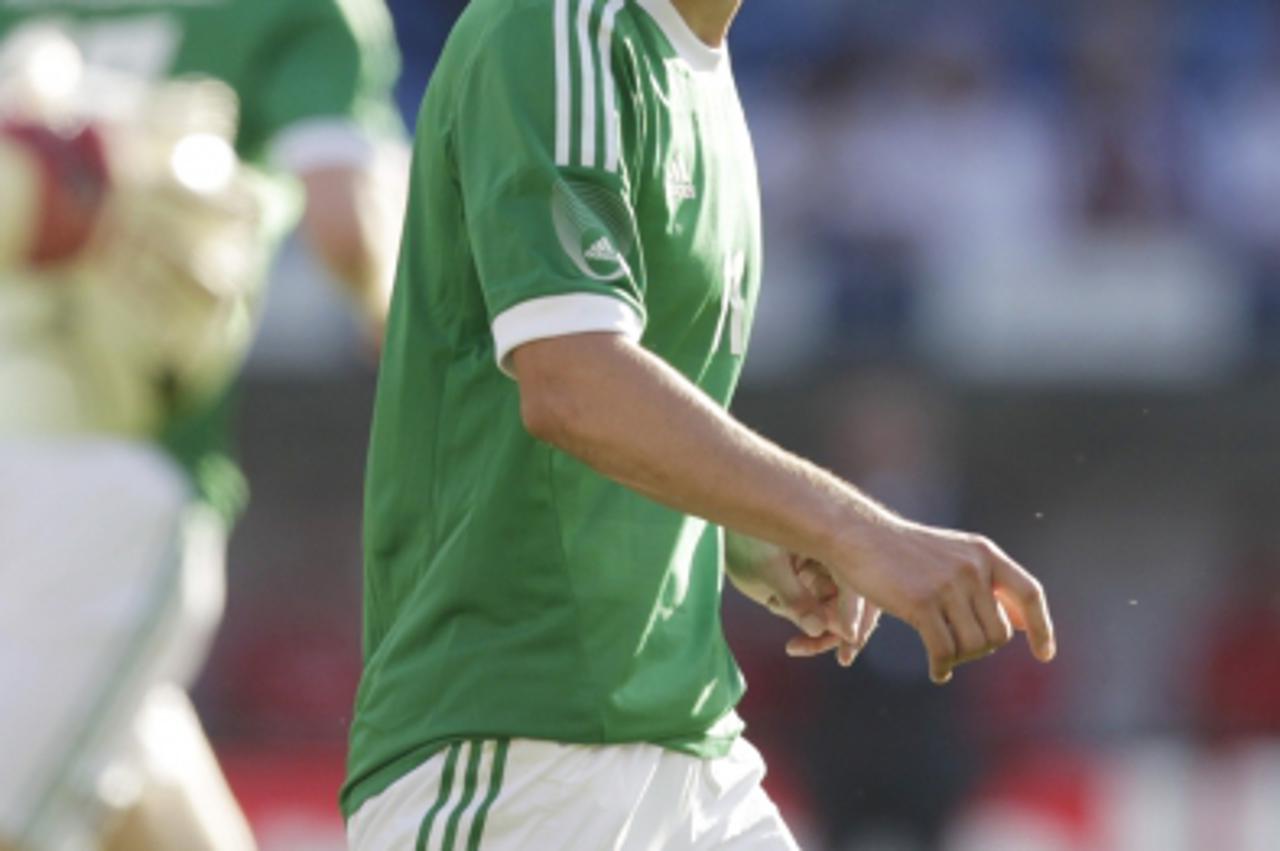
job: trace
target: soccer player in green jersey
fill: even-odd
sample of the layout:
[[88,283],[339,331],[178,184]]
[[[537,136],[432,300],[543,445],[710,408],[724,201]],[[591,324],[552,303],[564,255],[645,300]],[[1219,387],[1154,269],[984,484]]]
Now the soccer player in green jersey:
[[1024,628],[1039,659],[1054,655],[1053,635],[1043,593],[1034,579],[985,538],[912,524],[863,497],[854,487],[763,440],[725,413],[745,356],[761,271],[760,214],[753,154],[723,42],[739,0],[473,0],[452,33],[425,98],[417,128],[407,221],[377,396],[366,493],[365,669],[356,704],[343,806],[353,849],[791,849],[795,843],[759,784],[764,770],[734,711],[744,685],[721,631],[719,612],[724,571],[753,597],[803,626],[794,653],[837,652],[848,663],[883,610],[907,620],[922,635],[934,680],[1008,642],[1014,627]]
[[295,219],[372,326],[380,326],[399,209],[384,242],[374,205],[382,150],[403,144],[390,93],[397,65],[389,18],[378,0],[0,0],[0,532],[0,848],[24,851],[107,848],[129,851],[248,851],[254,844],[183,690],[198,670],[221,612],[225,539],[241,495],[238,473],[221,452],[226,440],[219,399],[251,340],[252,313],[272,250]]

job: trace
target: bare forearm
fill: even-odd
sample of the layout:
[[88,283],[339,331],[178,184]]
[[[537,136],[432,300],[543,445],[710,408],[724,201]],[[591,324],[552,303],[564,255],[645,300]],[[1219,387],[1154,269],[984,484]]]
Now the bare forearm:
[[[642,349],[612,335],[586,335],[568,344],[586,349],[563,361],[556,359],[557,372],[540,374],[541,363],[516,351],[516,364],[522,380],[537,381],[543,398],[531,404],[543,409],[530,411],[526,400],[526,417],[535,433],[607,475],[666,505],[818,559],[835,558],[839,537],[859,524],[883,522],[890,516],[843,481],[780,448],[739,423],[665,363]],[[553,339],[535,345],[556,346],[562,343]]]
[[978,658],[1009,641],[1012,623],[1026,630],[1036,656],[1047,662],[1055,653],[1052,626],[1042,588],[1034,578],[987,539],[971,534],[922,526],[898,518],[834,476],[785,451],[740,424],[657,357],[613,334],[582,334],[530,343],[514,351],[525,423],[533,434],[576,456],[604,474],[683,512],[694,514],[824,564],[835,581],[911,624],[926,643],[934,681],[947,682],[955,665]]
[[307,241],[368,323],[380,334],[389,302],[390,282],[398,224],[392,211],[395,203],[383,197],[374,174],[351,168],[333,168],[314,172],[303,176],[308,198],[302,229]]

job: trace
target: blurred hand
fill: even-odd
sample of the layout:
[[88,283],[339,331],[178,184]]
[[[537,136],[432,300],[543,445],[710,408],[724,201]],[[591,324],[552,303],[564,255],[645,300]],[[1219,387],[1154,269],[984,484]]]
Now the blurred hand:
[[785,651],[793,657],[811,657],[834,651],[840,664],[846,667],[851,666],[878,624],[881,610],[853,592],[839,588],[827,570],[819,562],[801,557],[775,546],[729,533],[728,577],[741,592],[776,615],[792,622],[803,634],[788,641]]
[[830,565],[830,575],[843,592],[859,593],[915,628],[927,649],[931,679],[939,685],[950,681],[955,666],[984,657],[1009,642],[1015,629],[1025,632],[1033,654],[1042,662],[1049,662],[1057,652],[1053,628],[1044,591],[1036,579],[991,541],[978,535],[929,527],[896,518],[888,513],[850,533],[836,550],[844,554]]

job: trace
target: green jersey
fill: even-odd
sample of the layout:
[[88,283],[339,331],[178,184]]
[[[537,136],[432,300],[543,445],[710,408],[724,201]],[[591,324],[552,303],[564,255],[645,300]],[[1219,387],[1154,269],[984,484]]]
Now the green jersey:
[[660,506],[528,434],[521,420],[518,387],[508,374],[508,353],[526,341],[581,332],[616,332],[635,339],[725,406],[738,380],[761,271],[758,192],[754,158],[726,54],[700,43],[668,0],[472,0],[452,34],[429,86],[418,124],[406,227],[378,389],[366,490],[365,669],[356,704],[343,806],[347,815],[445,744],[462,737],[525,737],[573,743],[647,742],[706,757],[724,754],[742,728],[734,709],[744,686],[719,624],[724,535],[706,522]]
[[[0,0],[0,49],[36,28],[55,27],[76,43],[89,65],[119,72],[135,79],[156,81],[190,75],[212,76],[229,85],[238,96],[240,117],[236,146],[242,159],[281,175],[273,205],[293,212],[262,238],[279,239],[296,213],[297,188],[283,174],[332,165],[351,165],[373,155],[376,139],[401,137],[402,132],[390,93],[399,67],[390,21],[381,0]],[[141,397],[107,397],[102,388],[118,384],[110,351],[84,356],[79,341],[63,340],[71,326],[65,314],[77,306],[56,303],[44,281],[0,280],[0,362],[40,361],[41,369],[0,371],[0,396],[62,400],[61,387],[76,387],[76,405],[50,405],[50,415],[29,414],[21,427],[51,431],[119,431],[130,417],[119,409]],[[239,474],[226,455],[226,405],[224,401],[198,410],[173,410],[162,438],[195,475],[204,494],[230,515],[243,499]],[[143,393],[162,396],[167,390],[152,376],[132,376],[128,384],[148,387]],[[48,377],[50,386],[8,386],[33,376]]]

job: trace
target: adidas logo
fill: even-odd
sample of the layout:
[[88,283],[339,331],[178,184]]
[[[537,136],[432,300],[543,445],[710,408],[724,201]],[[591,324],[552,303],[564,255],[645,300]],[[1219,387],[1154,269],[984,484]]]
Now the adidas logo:
[[601,237],[584,252],[587,259],[604,262],[617,262],[621,259],[618,252],[614,247],[607,237]]

